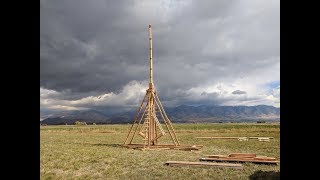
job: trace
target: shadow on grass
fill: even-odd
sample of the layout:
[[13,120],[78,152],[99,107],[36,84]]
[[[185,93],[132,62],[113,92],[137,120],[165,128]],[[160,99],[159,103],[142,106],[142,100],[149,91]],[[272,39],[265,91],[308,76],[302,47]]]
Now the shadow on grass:
[[260,171],[256,171],[251,175],[249,176],[249,180],[280,180],[280,172],[272,171],[264,171],[258,170]]
[[94,146],[101,146],[114,147],[122,147],[122,144],[107,144],[100,143],[96,144],[91,144]]
[[89,143],[72,143],[75,144],[89,146],[99,146],[114,147],[122,147],[122,144],[109,144],[99,143],[95,144]]

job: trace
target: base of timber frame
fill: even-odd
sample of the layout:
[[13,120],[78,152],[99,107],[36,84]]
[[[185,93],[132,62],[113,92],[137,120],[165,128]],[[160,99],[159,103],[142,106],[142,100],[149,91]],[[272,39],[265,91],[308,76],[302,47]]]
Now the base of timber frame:
[[188,151],[195,150],[199,150],[204,146],[202,145],[176,145],[166,144],[162,144],[147,146],[143,144],[126,144],[121,146],[131,149],[148,150],[164,149],[168,149],[168,150],[172,149],[177,150],[183,150]]

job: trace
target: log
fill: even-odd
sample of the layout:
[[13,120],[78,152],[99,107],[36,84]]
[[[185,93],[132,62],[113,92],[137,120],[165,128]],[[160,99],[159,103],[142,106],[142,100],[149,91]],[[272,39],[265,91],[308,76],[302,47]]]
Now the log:
[[225,163],[218,163],[202,162],[195,162],[179,161],[168,161],[164,164],[171,166],[206,166],[223,167],[239,169],[243,169],[243,166],[241,164]]

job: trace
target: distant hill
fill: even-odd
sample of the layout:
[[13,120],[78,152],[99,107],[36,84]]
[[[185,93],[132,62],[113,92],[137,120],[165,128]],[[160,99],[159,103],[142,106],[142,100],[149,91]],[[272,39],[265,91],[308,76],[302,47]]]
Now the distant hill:
[[172,121],[179,122],[208,122],[231,121],[241,121],[239,122],[247,121],[245,122],[251,121],[255,121],[260,119],[272,121],[280,121],[280,109],[272,106],[263,105],[253,106],[210,106],[210,105],[192,106],[182,105],[175,108],[167,110],[168,115]]
[[[260,120],[271,121],[280,121],[280,109],[272,106],[263,105],[253,106],[212,106],[208,105],[194,106],[182,105],[177,107],[171,108],[164,108],[169,118],[174,122],[180,123],[193,122],[247,122]],[[123,113],[113,114],[115,115],[108,116],[100,112],[93,110],[88,110],[86,111],[67,111],[58,113],[50,117],[43,120],[42,123],[50,125],[65,124],[74,124],[75,121],[84,121],[89,124],[93,123],[100,124],[111,124],[132,123],[136,110]]]
[[95,123],[106,124],[110,123],[109,117],[102,113],[94,110],[88,110],[82,111],[78,110],[80,111],[66,111],[54,114],[48,118],[45,119],[41,122],[44,124],[52,125],[69,124],[73,124],[77,121],[84,121],[89,124]]

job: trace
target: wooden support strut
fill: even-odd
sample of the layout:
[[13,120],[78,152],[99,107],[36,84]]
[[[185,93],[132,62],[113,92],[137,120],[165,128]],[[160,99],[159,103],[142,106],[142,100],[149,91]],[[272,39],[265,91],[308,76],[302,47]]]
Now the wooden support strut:
[[133,135],[131,139],[129,144],[131,144],[134,137],[138,128],[140,125],[145,114],[147,106],[149,105],[147,103],[144,109],[143,113],[139,121],[138,125],[137,125]]
[[180,143],[177,138],[176,135],[176,134],[171,123],[171,122],[167,116],[163,107],[160,101],[158,96],[155,94],[156,99],[156,103],[158,101],[162,110],[163,110],[165,117],[167,120],[173,132],[175,140],[176,140],[178,145],[180,145]]
[[148,94],[146,94],[143,99],[140,106],[137,111],[135,116],[134,121],[132,125],[126,138],[124,142],[124,145],[126,143],[129,136],[133,127],[136,122],[138,115],[139,115],[144,102],[147,95]]
[[157,100],[155,101],[157,105],[160,110],[160,115],[161,113],[162,119],[163,119],[165,123],[169,133],[175,145],[179,145],[179,141],[177,139],[174,131],[171,124],[170,125],[170,121],[166,116],[166,114],[163,108],[162,107],[161,102]]
[[[161,110],[159,105],[157,101],[155,101],[156,104],[159,109],[160,114],[162,118],[164,121],[169,133],[174,144],[177,145],[177,143],[174,138],[171,132],[170,131],[169,125],[168,124],[163,114],[162,110]],[[155,94],[153,93],[152,93],[153,95]]]

